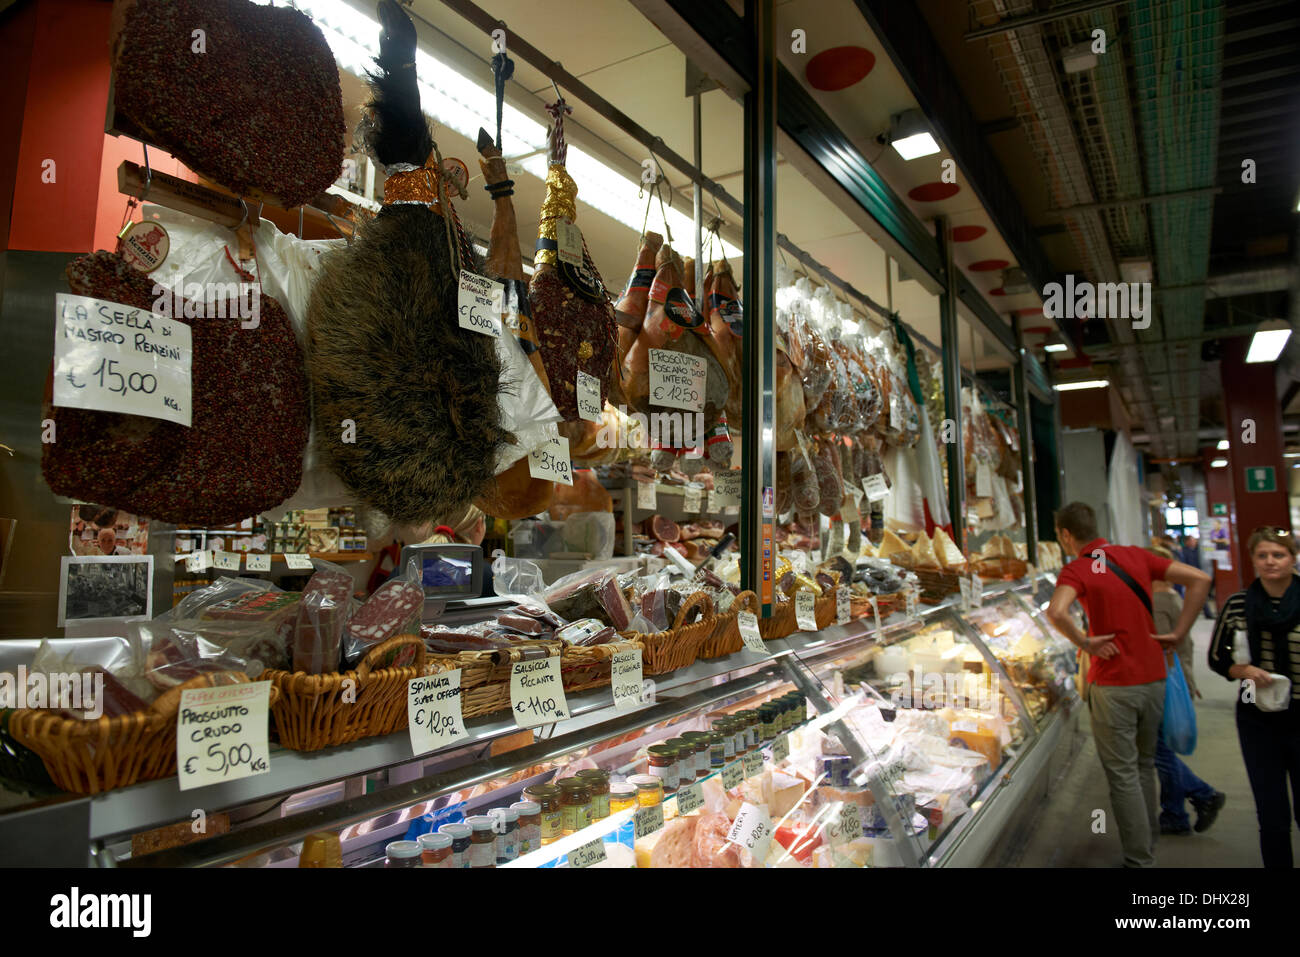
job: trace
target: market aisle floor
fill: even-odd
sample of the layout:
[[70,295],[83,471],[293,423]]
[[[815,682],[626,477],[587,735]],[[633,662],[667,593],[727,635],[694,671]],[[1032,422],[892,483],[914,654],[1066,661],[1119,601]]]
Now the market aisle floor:
[[[1203,697],[1197,701],[1198,743],[1196,752],[1185,761],[1198,776],[1227,795],[1227,803],[1213,827],[1205,833],[1182,837],[1162,836],[1156,854],[1158,867],[1260,867],[1257,826],[1254,806],[1238,742],[1234,717],[1236,686],[1209,670],[1205,660],[1214,622],[1202,617],[1193,629],[1195,677]],[[1086,707],[1079,718],[1083,745],[1070,768],[1054,788],[1032,828],[1030,838],[1013,864],[1028,867],[1111,867],[1123,863],[1116,829],[1111,825],[1105,834],[1092,833],[1093,809],[1102,808],[1110,815],[1108,789],[1093,742]],[[1293,828],[1292,837],[1296,860],[1300,862],[1300,834]]]

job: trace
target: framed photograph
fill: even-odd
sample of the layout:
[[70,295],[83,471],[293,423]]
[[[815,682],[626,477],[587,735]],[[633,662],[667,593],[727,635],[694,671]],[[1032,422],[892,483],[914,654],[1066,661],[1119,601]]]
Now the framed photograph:
[[148,540],[148,520],[114,508],[89,505],[72,506],[70,524],[70,551],[77,556],[142,556],[147,552]]
[[127,555],[123,556],[63,556],[61,563],[57,626],[63,627],[70,622],[83,622],[107,619],[136,619],[152,617],[152,603],[153,555]]

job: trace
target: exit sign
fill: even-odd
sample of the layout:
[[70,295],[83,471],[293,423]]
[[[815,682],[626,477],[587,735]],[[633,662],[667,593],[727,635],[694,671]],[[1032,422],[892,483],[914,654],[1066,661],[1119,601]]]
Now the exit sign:
[[1227,516],[1227,507],[1226,503],[1214,503],[1212,506],[1212,514],[1216,516]]
[[1277,490],[1275,471],[1272,466],[1255,466],[1246,468],[1247,492],[1273,492]]

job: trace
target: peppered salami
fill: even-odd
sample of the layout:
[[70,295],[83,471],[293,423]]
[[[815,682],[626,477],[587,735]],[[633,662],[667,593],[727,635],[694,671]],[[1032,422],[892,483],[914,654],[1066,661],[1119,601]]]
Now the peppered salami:
[[368,649],[397,635],[418,630],[425,594],[419,584],[395,578],[380,586],[353,616],[348,624],[347,662],[351,664],[360,659]]
[[348,573],[323,567],[314,574],[302,592],[293,640],[293,670],[316,674],[335,672],[339,667],[341,639],[354,582]]
[[[238,318],[183,318],[188,309],[182,300],[173,310],[174,320],[190,326],[192,334],[191,428],[164,420],[103,411],[52,407],[52,390],[47,390],[44,416],[55,421],[57,441],[42,446],[42,472],[54,493],[113,505],[133,513],[168,522],[218,525],[234,522],[276,506],[293,494],[300,482],[309,419],[303,359],[287,315],[277,302],[262,294],[258,326],[245,329]],[[153,291],[153,280],[131,267],[118,255],[102,251],[75,260],[66,269],[72,292],[150,311],[157,298]]]

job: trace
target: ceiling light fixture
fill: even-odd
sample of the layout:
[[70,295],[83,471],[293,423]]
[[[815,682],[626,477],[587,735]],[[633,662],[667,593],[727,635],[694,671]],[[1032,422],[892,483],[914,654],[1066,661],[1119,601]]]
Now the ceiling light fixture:
[[940,147],[932,133],[930,125],[919,110],[913,109],[891,116],[890,129],[888,136],[888,141],[902,158],[907,161],[940,152]]
[[1010,267],[1002,271],[1002,287],[1006,295],[1015,295],[1029,293],[1034,291],[1025,271],[1018,267]]
[[1282,319],[1274,319],[1263,322],[1256,330],[1252,338],[1245,363],[1266,363],[1275,361],[1284,349],[1292,333],[1290,325]]
[[1098,64],[1098,55],[1093,52],[1091,41],[1086,41],[1067,48],[1062,52],[1062,63],[1065,73],[1070,74],[1082,72],[1093,69]]
[[1084,380],[1054,384],[1053,388],[1057,391],[1071,391],[1102,388],[1108,387],[1110,383],[1107,380],[1101,379],[1095,380]]
[[1230,445],[1229,440],[1223,439],[1218,441],[1216,449],[1221,451],[1229,449]]
[[1053,353],[1066,352],[1069,348],[1067,344],[1057,338],[1054,338],[1044,343],[1043,347],[1045,352]]
[[1216,458],[1210,463],[1212,468],[1222,468],[1228,466],[1228,460],[1223,458]]

